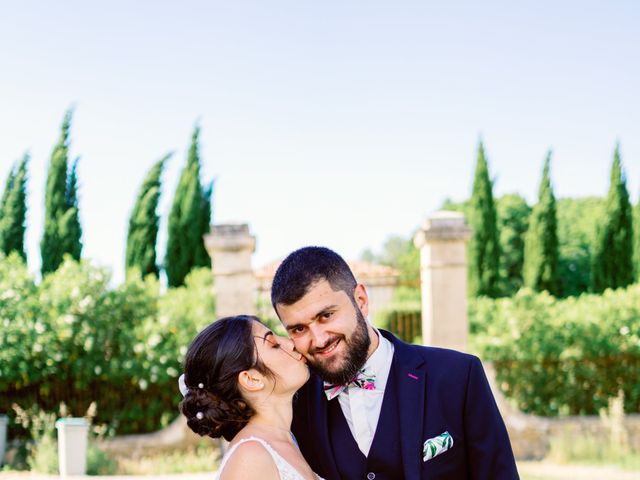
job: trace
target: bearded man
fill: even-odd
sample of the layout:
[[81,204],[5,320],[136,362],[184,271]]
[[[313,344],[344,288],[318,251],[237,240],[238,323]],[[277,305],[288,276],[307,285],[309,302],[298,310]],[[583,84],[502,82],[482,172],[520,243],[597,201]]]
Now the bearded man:
[[312,370],[311,378],[300,390],[294,406],[292,429],[305,458],[314,471],[326,479],[473,479],[510,480],[519,478],[507,432],[486,378],[481,362],[477,357],[452,350],[406,344],[387,331],[374,328],[368,321],[368,297],[364,285],[358,283],[345,261],[336,253],[324,247],[305,247],[290,254],[279,267],[273,280],[271,296],[273,306],[298,351],[305,356]]

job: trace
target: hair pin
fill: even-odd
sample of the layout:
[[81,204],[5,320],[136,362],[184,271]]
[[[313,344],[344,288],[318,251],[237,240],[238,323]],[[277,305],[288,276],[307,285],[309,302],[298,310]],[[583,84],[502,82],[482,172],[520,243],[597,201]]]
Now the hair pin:
[[198,386],[198,388],[202,389],[204,388],[204,384],[203,383],[199,383]]
[[196,418],[200,420],[202,420],[204,416],[202,412],[197,412],[196,414]]

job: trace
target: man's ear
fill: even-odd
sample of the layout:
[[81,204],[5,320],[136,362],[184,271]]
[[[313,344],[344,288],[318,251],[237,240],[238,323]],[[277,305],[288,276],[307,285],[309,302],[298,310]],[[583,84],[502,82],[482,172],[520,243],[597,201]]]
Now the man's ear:
[[359,284],[355,287],[354,294],[354,298],[364,318],[367,318],[368,314],[368,295],[365,287],[363,284]]
[[262,390],[264,387],[264,382],[263,377],[260,373],[253,369],[243,371],[238,374],[238,382],[240,387],[245,390],[249,392],[256,392]]

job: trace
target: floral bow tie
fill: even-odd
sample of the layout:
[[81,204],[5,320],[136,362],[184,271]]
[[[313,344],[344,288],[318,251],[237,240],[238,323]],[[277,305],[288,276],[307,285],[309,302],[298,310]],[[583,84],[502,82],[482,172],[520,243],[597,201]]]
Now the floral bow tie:
[[331,384],[324,381],[324,391],[329,401],[335,398],[346,389],[353,387],[361,388],[365,390],[375,390],[375,375],[369,374],[362,368],[351,381],[345,384]]

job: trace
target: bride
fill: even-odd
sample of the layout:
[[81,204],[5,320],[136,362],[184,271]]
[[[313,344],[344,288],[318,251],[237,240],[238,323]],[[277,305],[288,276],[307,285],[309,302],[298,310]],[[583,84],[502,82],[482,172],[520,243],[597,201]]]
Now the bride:
[[198,334],[190,346],[186,355],[184,374],[179,380],[184,398],[179,407],[187,419],[188,426],[197,434],[217,438],[221,436],[231,442],[219,468],[219,480],[246,479],[316,480],[320,478],[311,469],[303,457],[290,430],[292,418],[292,401],[294,394],[310,377],[304,356],[294,351],[292,340],[276,335],[256,317],[242,315],[221,319],[211,324]]

